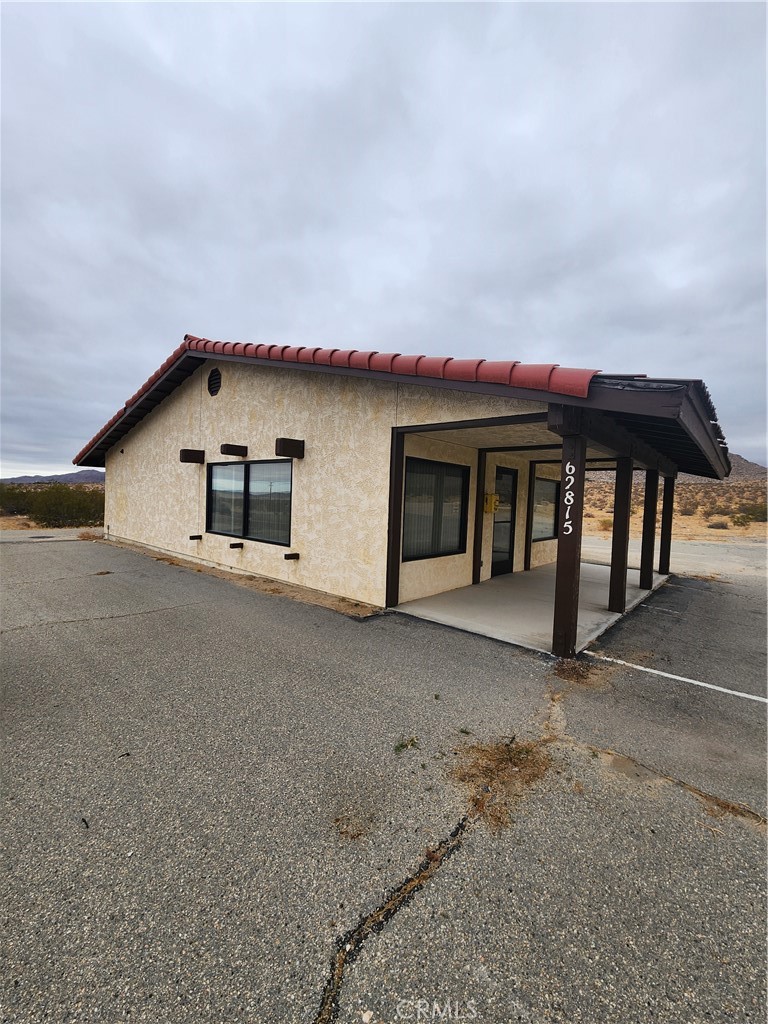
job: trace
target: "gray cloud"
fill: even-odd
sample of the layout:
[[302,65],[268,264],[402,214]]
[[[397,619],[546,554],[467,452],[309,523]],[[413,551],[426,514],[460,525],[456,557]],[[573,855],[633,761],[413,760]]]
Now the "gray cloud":
[[2,13],[3,442],[6,469],[62,466],[189,332],[217,338],[552,361],[613,370],[706,379],[733,451],[765,460],[765,11],[763,5],[217,5],[5,4]]

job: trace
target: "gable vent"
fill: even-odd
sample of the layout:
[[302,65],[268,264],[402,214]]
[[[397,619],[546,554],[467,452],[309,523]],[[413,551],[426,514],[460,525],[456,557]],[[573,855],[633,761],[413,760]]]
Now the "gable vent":
[[214,367],[209,374],[207,382],[208,393],[212,396],[217,395],[220,390],[222,381],[220,369]]

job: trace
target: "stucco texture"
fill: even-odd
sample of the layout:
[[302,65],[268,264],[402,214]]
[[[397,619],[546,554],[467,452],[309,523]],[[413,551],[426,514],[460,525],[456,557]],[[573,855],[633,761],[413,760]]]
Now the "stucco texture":
[[[107,454],[106,521],[110,535],[228,566],[377,605],[384,604],[390,438],[390,425],[394,419],[396,388],[364,380],[225,363],[203,365]],[[293,461],[291,548],[248,540],[242,549],[230,549],[233,538],[205,533],[206,466],[179,463],[179,448],[204,449],[207,462],[239,462],[244,460],[219,455],[221,443],[248,445],[248,460],[274,459],[276,437],[305,439],[305,459]],[[222,370],[222,388],[216,396],[209,396],[205,381],[213,365]],[[285,561],[286,551],[299,552],[299,561]],[[202,541],[189,541],[193,534],[203,534]]]
[[[208,563],[261,575],[379,606],[385,603],[391,427],[520,415],[546,408],[542,404],[362,378],[210,359],[144,418],[107,455],[105,526],[109,535]],[[275,459],[275,438],[282,436],[305,440],[305,459],[293,461],[291,548],[245,539],[243,549],[229,548],[234,538],[206,533],[206,466],[179,463],[180,448],[204,449],[207,464],[244,461],[218,453],[222,443],[248,445],[248,460]],[[406,436],[406,453],[471,466],[468,536],[465,554],[402,564],[400,601],[408,600],[471,583],[477,461],[476,449],[412,435]],[[522,567],[527,489],[527,462],[501,455],[489,461],[489,475],[495,462],[520,468],[515,570]],[[205,382],[214,366],[222,372],[222,388],[216,396],[209,395]],[[299,560],[285,560],[287,551],[299,553]],[[484,574],[490,573],[490,557],[485,558]],[[490,530],[486,530],[485,545],[490,545]],[[188,538],[201,533],[200,542]]]

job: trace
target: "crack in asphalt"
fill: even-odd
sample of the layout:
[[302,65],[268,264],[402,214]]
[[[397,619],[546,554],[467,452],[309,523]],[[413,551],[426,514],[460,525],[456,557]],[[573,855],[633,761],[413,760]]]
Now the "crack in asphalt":
[[187,602],[182,604],[148,609],[144,611],[137,611],[126,613],[92,616],[67,620],[56,619],[46,620],[9,627],[0,631],[0,635],[23,630],[57,625],[93,622],[115,619],[122,619],[154,614],[169,610],[177,610],[209,604],[209,602]]
[[721,817],[727,814],[737,818],[742,818],[762,828],[768,823],[767,819],[748,805],[727,800],[702,790],[682,780],[666,774],[655,768],[644,763],[636,758],[610,749],[579,743],[568,738],[564,741],[575,747],[580,747],[596,754],[619,759],[630,763],[645,773],[657,779],[670,784],[696,797],[708,805],[708,811],[716,817]]
[[692,795],[706,804],[708,813],[716,817],[728,815],[748,821],[763,830],[768,822],[767,818],[746,804],[727,800],[659,770],[630,755],[611,749],[583,743],[567,732],[567,721],[563,703],[573,688],[567,684],[558,692],[549,689],[549,705],[544,720],[544,733],[549,739],[557,744],[587,751],[592,754],[619,759],[632,764],[642,772],[656,779],[667,783]]
[[[357,924],[336,940],[336,949],[329,964],[329,974],[322,993],[319,1009],[311,1024],[330,1024],[337,1019],[340,1008],[340,997],[346,970],[361,952],[366,941],[384,927],[404,905],[432,879],[445,861],[461,846],[468,831],[485,813],[484,798],[473,804],[471,810],[459,820],[455,827],[434,849],[430,849],[416,871],[388,893],[377,907],[359,919]],[[715,817],[729,816],[744,819],[764,831],[767,819],[745,804],[725,800],[645,764],[637,759],[610,749],[581,742],[567,732],[567,720],[562,703],[572,689],[567,683],[563,690],[556,692],[550,688],[540,744],[552,743],[557,746],[570,747],[615,760],[631,764],[648,776],[670,784],[694,796],[705,804],[708,813]],[[489,795],[492,787],[483,785],[483,790]]]
[[360,919],[356,925],[338,939],[336,951],[331,959],[328,979],[324,987],[318,1012],[312,1024],[329,1024],[336,1019],[339,1011],[339,998],[345,970],[359,954],[366,940],[383,928],[404,905],[433,878],[442,865],[461,845],[469,828],[477,819],[478,815],[464,815],[452,830],[435,848],[429,850],[416,871],[405,879],[394,889],[390,891],[381,904]]
[[43,578],[36,580],[29,580],[14,582],[14,587],[20,588],[42,586],[57,582],[74,582],[96,576],[133,574],[136,570],[101,570],[74,576],[67,576],[51,578]]

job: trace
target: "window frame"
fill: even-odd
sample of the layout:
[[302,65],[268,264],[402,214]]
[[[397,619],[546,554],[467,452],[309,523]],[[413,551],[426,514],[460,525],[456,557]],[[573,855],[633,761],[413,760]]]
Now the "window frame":
[[[403,563],[455,556],[465,554],[467,549],[469,506],[469,491],[472,466],[452,463],[445,461],[425,458],[418,456],[406,456],[403,478],[403,520],[401,550],[401,559]],[[461,471],[461,499],[459,533],[459,544],[456,550],[445,552],[431,552],[427,554],[413,555],[405,555],[405,520],[407,496],[407,488],[409,464],[415,463],[431,467],[439,467],[443,472],[444,478],[446,468]],[[433,515],[432,534],[432,541],[436,534],[435,518]]]
[[[531,524],[531,544],[550,541],[559,539],[559,516],[561,489],[561,480],[557,478],[538,476],[534,470],[531,504],[530,506]],[[554,514],[554,520],[551,534],[543,537],[533,537],[535,511],[536,505],[536,481],[540,481],[555,485]]]
[[[293,482],[293,459],[274,458],[272,459],[207,463],[206,482],[206,533],[218,536],[234,537],[241,540],[284,547],[291,547]],[[249,519],[250,499],[250,465],[288,464],[290,468],[289,478],[288,531],[288,541],[279,541],[251,536],[246,532]],[[222,467],[243,466],[243,513],[240,533],[232,533],[211,529],[213,514],[212,501],[213,489],[212,485],[214,468]]]

